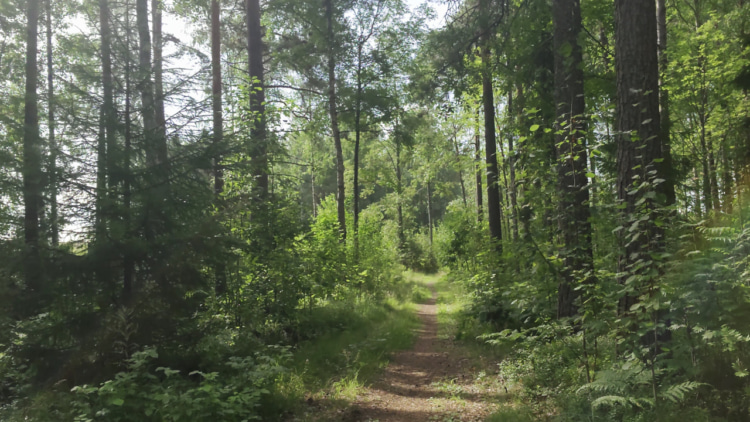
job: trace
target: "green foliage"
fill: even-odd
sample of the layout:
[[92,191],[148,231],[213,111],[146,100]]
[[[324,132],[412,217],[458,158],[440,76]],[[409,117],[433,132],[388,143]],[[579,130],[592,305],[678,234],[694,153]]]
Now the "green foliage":
[[230,358],[223,373],[194,371],[188,374],[182,374],[177,370],[164,367],[153,368],[153,360],[159,356],[154,349],[147,349],[132,356],[128,362],[128,371],[117,374],[115,378],[96,386],[77,386],[71,391],[77,395],[73,402],[75,421],[93,421],[97,420],[120,421],[177,421],[189,419],[199,421],[213,420],[217,417],[227,421],[259,420],[258,408],[262,395],[270,393],[267,389],[276,377],[285,371],[283,364],[290,356],[285,349],[269,349],[270,355],[258,353],[254,357]]

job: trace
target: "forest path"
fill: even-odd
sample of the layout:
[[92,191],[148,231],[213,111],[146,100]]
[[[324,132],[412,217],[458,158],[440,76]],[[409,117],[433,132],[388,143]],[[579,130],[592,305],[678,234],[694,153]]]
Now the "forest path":
[[432,297],[418,307],[417,312],[422,324],[412,349],[396,353],[380,377],[371,385],[364,388],[342,420],[346,421],[379,422],[415,422],[420,421],[453,422],[459,421],[468,422],[482,421],[495,409],[500,397],[496,383],[487,382],[494,377],[488,377],[482,368],[468,356],[462,348],[449,339],[439,337],[437,294],[435,285],[439,277],[429,277],[426,286],[432,291]]

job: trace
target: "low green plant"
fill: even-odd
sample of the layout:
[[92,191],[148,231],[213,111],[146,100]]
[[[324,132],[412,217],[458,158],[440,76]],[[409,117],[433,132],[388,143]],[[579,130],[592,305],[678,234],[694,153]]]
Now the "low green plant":
[[148,349],[135,353],[128,361],[128,370],[117,374],[115,378],[96,386],[88,385],[77,386],[72,389],[74,396],[72,404],[75,411],[73,420],[83,422],[102,420],[117,422],[140,421],[207,421],[219,419],[223,421],[238,421],[259,420],[258,409],[262,396],[269,393],[268,387],[286,368],[283,364],[290,356],[286,348],[270,348],[268,354],[256,353],[254,357],[232,358],[226,363],[226,371],[205,373],[198,371],[184,374],[177,370],[164,367],[153,368],[153,362],[158,356],[156,349]]

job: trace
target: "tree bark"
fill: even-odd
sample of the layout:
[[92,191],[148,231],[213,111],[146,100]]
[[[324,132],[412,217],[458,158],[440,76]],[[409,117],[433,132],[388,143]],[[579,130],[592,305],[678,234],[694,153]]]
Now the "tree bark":
[[428,179],[426,186],[427,190],[427,211],[428,221],[429,237],[430,245],[434,244],[433,243],[433,226],[432,203],[432,198],[431,181]]
[[222,98],[222,80],[221,57],[221,12],[219,0],[211,0],[211,59],[212,81],[212,102],[213,124],[213,145],[215,150],[215,154],[213,162],[214,184],[214,191],[217,197],[223,193],[224,185],[221,150],[223,141],[223,121]]
[[105,112],[103,108],[99,112],[97,143],[96,181],[95,220],[94,224],[95,234],[94,244],[98,244],[104,241],[107,237],[107,221],[105,217],[105,203],[107,199],[107,160],[106,141]]
[[666,0],[657,0],[656,6],[657,10],[658,59],[660,72],[659,83],[660,120],[660,135],[662,144],[663,164],[662,173],[665,179],[664,185],[665,201],[666,205],[672,205],[676,202],[675,183],[675,176],[673,170],[671,147],[671,129],[670,106],[669,91],[665,88],[664,77],[668,68],[667,41],[666,6]]
[[47,67],[48,103],[48,114],[47,118],[48,132],[49,159],[48,168],[48,179],[50,196],[49,200],[50,204],[50,231],[51,245],[56,248],[59,244],[58,206],[57,201],[58,188],[57,183],[57,162],[58,148],[55,136],[55,118],[54,78],[53,65],[52,38],[52,13],[51,0],[47,0],[46,4],[46,12],[47,18],[46,23]]
[[39,225],[42,202],[42,161],[39,126],[37,84],[38,84],[37,50],[38,46],[38,25],[40,4],[38,0],[27,0],[27,29],[25,75],[24,117],[23,148],[23,167],[22,171],[23,183],[24,215],[24,240],[25,244],[24,275],[26,286],[32,297],[41,293],[42,278],[39,238]]
[[[636,263],[651,259],[648,255],[661,252],[663,243],[662,232],[654,223],[656,202],[645,194],[649,192],[663,193],[663,184],[642,186],[647,183],[653,183],[661,176],[655,160],[662,158],[662,147],[660,139],[660,127],[656,20],[655,0],[615,0],[615,57],[617,100],[616,106],[617,182],[618,199],[625,205],[623,211],[623,229],[619,231],[623,250],[618,263],[618,272],[622,274],[647,275],[648,266],[640,267]],[[635,293],[628,294],[621,299],[619,305],[619,314],[627,314],[645,287],[640,277],[635,277],[632,282]],[[650,218],[646,221],[638,222],[639,216],[646,214]],[[628,284],[627,277],[621,277],[619,283]],[[635,225],[637,230],[629,230]]]
[[110,23],[110,10],[108,0],[99,0],[99,12],[101,39],[103,104],[102,109],[103,130],[99,153],[102,160],[100,171],[101,177],[100,195],[102,203],[99,212],[101,236],[106,233],[107,220],[112,217],[111,212],[119,177],[116,148],[117,116],[114,104],[114,87],[112,69],[112,35]]
[[249,75],[251,79],[250,100],[250,110],[255,122],[251,131],[252,143],[251,164],[258,196],[262,199],[267,198],[269,193],[268,158],[268,151],[266,127],[263,52],[264,48],[260,6],[259,0],[246,0],[247,12],[248,40],[247,39]]
[[[158,134],[158,139],[166,143],[166,123],[164,102],[165,98],[163,86],[163,56],[162,52],[163,48],[162,23],[162,9],[163,5],[162,0],[152,0],[153,50],[154,86],[154,98],[155,102],[154,107],[155,117]],[[167,162],[166,148],[160,150],[160,161]]]
[[328,61],[327,65],[328,75],[328,91],[329,113],[331,121],[331,127],[336,153],[337,191],[337,212],[340,234],[342,242],[346,240],[346,226],[345,193],[344,164],[340,132],[338,121],[335,67],[335,55],[332,0],[325,0],[325,10],[327,26],[328,46]]
[[[123,173],[123,193],[124,223],[126,236],[132,235],[131,230],[131,177],[132,179],[130,158],[132,151],[132,131],[131,108],[132,89],[131,86],[131,57],[129,51],[125,55],[125,104],[124,117],[125,123],[124,132]],[[130,248],[126,246],[123,252],[123,303],[130,304],[133,296],[133,280],[135,273],[135,265]],[[130,14],[126,12],[125,17],[126,45],[130,46],[131,42],[130,37],[131,33],[130,20]],[[126,0],[125,9],[129,10],[130,2]]]
[[560,194],[558,226],[563,239],[563,260],[562,279],[558,286],[557,318],[572,317],[577,313],[577,299],[580,294],[575,288],[576,281],[590,282],[593,271],[593,255],[591,245],[591,231],[587,169],[587,154],[585,140],[586,127],[585,122],[584,77],[582,67],[582,49],[578,41],[582,29],[580,5],[579,0],[554,0],[553,5],[554,37],[554,100],[556,107],[555,134],[555,143],[557,156],[558,190]]
[[479,111],[477,109],[475,135],[475,156],[476,190],[477,221],[480,222],[483,220],[483,200],[482,177],[484,167],[481,161],[481,149],[479,127]]
[[482,91],[484,118],[487,189],[487,203],[490,234],[497,247],[498,252],[502,252],[502,211],[500,207],[500,199],[498,181],[498,167],[496,153],[495,117],[491,69],[489,34],[487,33],[483,36],[482,57]]
[[516,115],[514,107],[512,88],[508,91],[508,120],[509,124],[508,133],[508,156],[509,176],[510,180],[509,187],[509,200],[511,208],[513,239],[519,239],[519,228],[516,180],[515,164],[514,135],[513,121],[515,120]]
[[148,23],[148,5],[147,0],[136,0],[136,22],[139,38],[139,54],[138,79],[138,86],[141,97],[141,101],[144,137],[145,137],[145,152],[147,164],[154,168],[160,164],[160,156],[157,145],[157,132],[158,128],[155,116],[154,85],[151,78],[152,63],[151,60],[151,41]]
[[[222,162],[223,133],[222,86],[221,53],[221,11],[219,0],[211,0],[211,57],[212,91],[213,142],[214,152],[213,166],[214,184],[214,192],[217,204],[222,207],[221,195],[224,189],[224,183]],[[217,296],[224,294],[227,286],[225,262],[221,261],[215,266],[215,273],[216,279],[214,288]]]
[[459,147],[459,142],[454,131],[453,139],[453,143],[455,152],[457,168],[462,197],[462,201],[465,208],[467,205],[467,201],[466,190],[463,177],[460,148]]
[[358,261],[359,243],[358,233],[359,217],[360,210],[359,205],[360,194],[359,177],[360,145],[361,137],[361,120],[362,80],[362,50],[364,41],[358,42],[357,51],[357,59],[355,105],[355,119],[354,123],[355,135],[355,141],[353,169],[353,224],[355,257]]

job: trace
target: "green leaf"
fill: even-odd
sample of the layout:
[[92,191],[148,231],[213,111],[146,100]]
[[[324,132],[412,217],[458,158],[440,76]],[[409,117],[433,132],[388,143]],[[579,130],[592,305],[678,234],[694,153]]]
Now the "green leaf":
[[534,124],[528,129],[532,132],[536,132],[540,127],[540,125],[536,124]]
[[122,406],[124,403],[124,399],[117,397],[113,398],[112,398],[109,400],[109,404],[117,406]]

